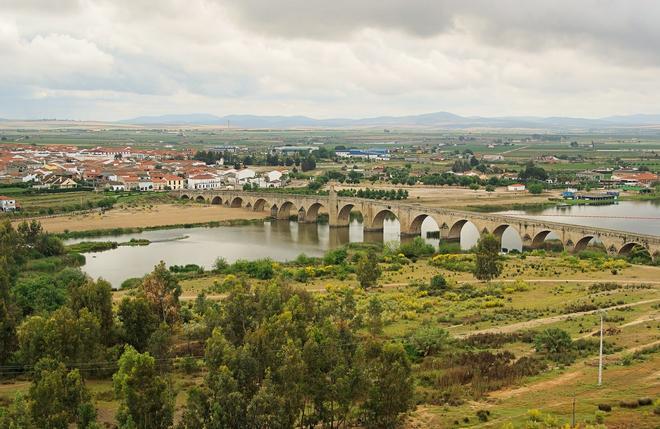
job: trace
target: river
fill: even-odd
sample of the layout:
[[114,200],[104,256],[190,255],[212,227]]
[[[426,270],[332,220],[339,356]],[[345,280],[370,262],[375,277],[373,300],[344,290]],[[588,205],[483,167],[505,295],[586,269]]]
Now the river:
[[[383,232],[363,232],[361,223],[354,219],[348,228],[331,228],[323,224],[302,224],[286,221],[274,221],[247,225],[210,228],[205,227],[148,231],[137,234],[68,241],[127,241],[133,238],[149,239],[152,243],[147,246],[122,246],[109,251],[86,254],[87,262],[83,269],[94,278],[101,277],[112,283],[114,287],[119,287],[122,281],[131,277],[139,277],[152,270],[161,259],[169,265],[182,265],[191,263],[210,268],[219,256],[230,262],[240,259],[270,258],[282,261],[292,259],[302,253],[311,256],[319,256],[329,249],[349,243],[366,241],[377,242],[399,241],[399,223],[395,220],[385,220]],[[660,203],[624,201],[615,205],[601,206],[576,206],[529,211],[508,211],[503,213],[560,222],[608,228],[648,234],[660,235]],[[507,228],[502,238],[502,248],[509,250],[522,248],[522,240],[515,229]],[[466,250],[473,246],[478,238],[477,229],[469,222],[461,231],[461,247]],[[426,237],[428,232],[439,230],[436,223],[429,218],[422,224],[422,236]],[[436,246],[440,243],[437,239],[425,238],[428,242]]]

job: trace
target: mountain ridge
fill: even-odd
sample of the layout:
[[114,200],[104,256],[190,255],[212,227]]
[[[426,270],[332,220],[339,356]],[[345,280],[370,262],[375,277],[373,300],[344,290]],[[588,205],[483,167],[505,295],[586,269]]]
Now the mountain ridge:
[[462,116],[447,112],[434,112],[416,115],[390,116],[379,116],[353,119],[347,118],[338,118],[318,119],[302,115],[262,115],[236,114],[221,116],[205,113],[142,116],[118,121],[116,123],[139,125],[228,125],[235,128],[292,128],[301,127],[322,128],[379,127],[420,127],[453,129],[470,128],[515,128],[548,129],[600,129],[639,126],[660,126],[660,114],[646,114],[618,115],[599,118],[589,118],[554,116],[547,117],[533,116],[504,116],[500,117]]

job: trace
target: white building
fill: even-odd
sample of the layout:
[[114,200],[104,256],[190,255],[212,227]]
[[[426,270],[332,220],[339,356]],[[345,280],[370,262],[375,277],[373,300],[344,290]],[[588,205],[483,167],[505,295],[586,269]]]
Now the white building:
[[7,212],[12,211],[16,209],[16,203],[15,199],[8,197],[4,196],[0,196],[0,211]]
[[154,184],[152,180],[148,179],[141,179],[138,184],[138,189],[141,191],[150,191],[154,190]]
[[504,157],[502,155],[494,154],[489,154],[487,155],[483,155],[482,159],[485,161],[492,161],[490,162],[497,161],[504,161]]
[[526,187],[524,184],[512,184],[507,186],[507,190],[510,191],[525,191]]
[[222,187],[222,179],[216,175],[208,173],[204,173],[189,177],[187,181],[187,189],[216,189]]
[[256,173],[254,170],[247,168],[240,170],[235,170],[233,169],[229,170],[225,173],[226,183],[235,187],[236,188],[241,188],[245,184],[250,183],[254,181],[256,177]]

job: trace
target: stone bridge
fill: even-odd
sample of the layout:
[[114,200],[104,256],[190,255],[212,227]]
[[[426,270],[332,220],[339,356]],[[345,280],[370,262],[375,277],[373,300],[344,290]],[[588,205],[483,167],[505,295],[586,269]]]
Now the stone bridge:
[[234,190],[179,190],[171,193],[179,198],[194,200],[200,202],[269,213],[271,217],[278,219],[288,219],[292,216],[297,216],[299,222],[316,222],[320,212],[327,213],[330,227],[347,227],[350,222],[350,212],[355,211],[362,213],[364,231],[382,231],[384,220],[392,216],[397,218],[400,224],[400,234],[409,236],[420,235],[422,224],[426,218],[430,217],[438,224],[441,239],[456,240],[460,239],[461,229],[470,221],[480,233],[491,233],[500,238],[508,227],[515,229],[521,238],[525,248],[540,248],[547,236],[552,233],[560,240],[566,250],[576,252],[585,249],[590,241],[595,238],[601,242],[610,254],[626,254],[636,245],[644,246],[655,259],[660,255],[660,237],[601,228],[523,218],[516,216],[472,212],[440,208],[426,207],[422,205],[405,201],[395,201],[375,200],[347,197],[338,197],[333,190],[329,196],[288,194],[268,192],[250,192]]

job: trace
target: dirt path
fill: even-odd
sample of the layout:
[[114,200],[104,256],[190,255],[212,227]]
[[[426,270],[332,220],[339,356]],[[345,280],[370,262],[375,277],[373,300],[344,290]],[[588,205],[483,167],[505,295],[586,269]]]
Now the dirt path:
[[[502,400],[528,393],[541,391],[565,384],[582,374],[584,370],[584,364],[580,369],[562,374],[555,378],[530,385],[511,389],[507,389],[491,392],[488,397],[492,398]],[[660,340],[655,341],[647,344],[635,346],[609,355],[604,356],[604,360],[611,362],[627,354],[634,353],[641,350],[654,347],[660,344]],[[594,364],[598,363],[598,358],[587,358],[584,362],[585,365]]]
[[524,146],[516,148],[506,151],[499,153],[503,155],[505,154],[508,154],[513,152],[525,149],[529,147],[530,146]]
[[462,338],[470,335],[488,333],[509,333],[532,328],[565,320],[576,317],[593,314],[597,313],[601,311],[606,311],[643,305],[660,301],[660,297],[654,299],[644,300],[633,303],[617,305],[601,309],[565,314],[543,318],[535,319],[503,326],[490,328],[466,333],[456,334],[455,337]]
[[[644,323],[650,322],[654,322],[660,318],[660,313],[656,312],[652,312],[651,314],[641,316],[641,317],[633,321],[617,326],[618,329],[622,329],[628,327],[633,326]],[[578,337],[578,339],[584,339],[589,338],[599,333],[600,329],[595,330]]]
[[491,392],[488,396],[491,398],[502,400],[521,395],[525,393],[540,391],[549,389],[566,383],[581,375],[581,371],[579,369],[578,371],[568,372],[550,380],[544,381],[534,384],[528,386],[524,386],[512,389],[509,389]]

